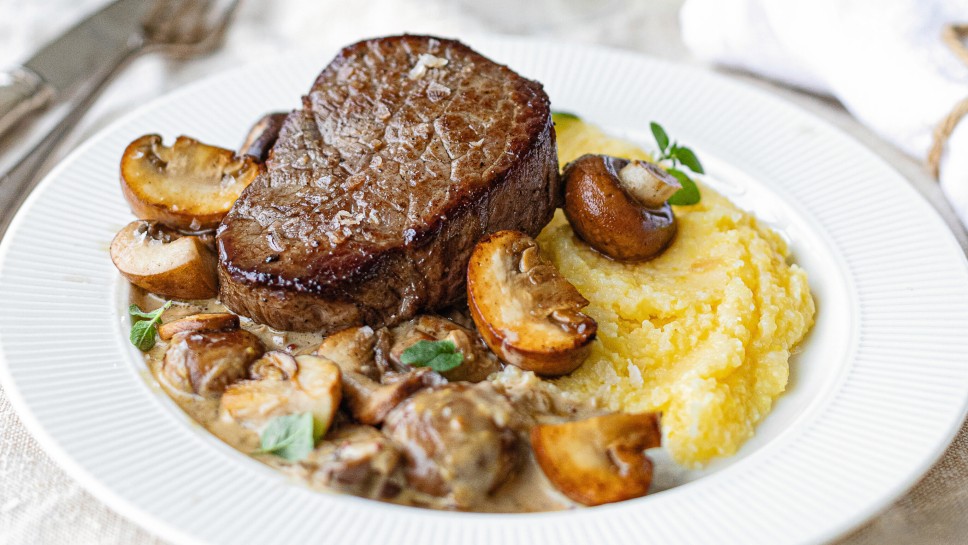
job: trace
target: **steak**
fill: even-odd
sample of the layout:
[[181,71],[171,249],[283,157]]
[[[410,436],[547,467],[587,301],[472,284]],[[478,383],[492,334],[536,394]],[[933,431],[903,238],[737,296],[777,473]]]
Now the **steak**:
[[541,85],[487,59],[460,42],[425,36],[404,35],[363,41],[344,48],[320,74],[299,108],[288,115],[266,162],[268,168],[243,193],[218,228],[220,298],[228,308],[255,321],[283,330],[328,332],[355,325],[392,326],[421,312],[442,309],[464,298],[466,266],[475,242],[489,233],[511,228],[534,236],[551,220],[560,192],[556,146],[548,99]]

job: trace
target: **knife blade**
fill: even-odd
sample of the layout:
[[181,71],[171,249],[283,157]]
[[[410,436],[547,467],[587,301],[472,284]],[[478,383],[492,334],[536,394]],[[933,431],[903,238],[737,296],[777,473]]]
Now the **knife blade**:
[[0,138],[27,116],[55,102],[64,102],[86,85],[96,81],[103,76],[101,68],[115,66],[141,45],[141,22],[149,4],[140,0],[119,0],[106,6],[42,48],[22,66],[0,72]]
[[106,54],[113,56],[117,50],[126,50],[133,46],[132,41],[139,39],[142,19],[150,2],[139,0],[119,0],[108,5],[81,22],[65,33],[36,52],[23,66],[37,75],[54,91],[56,99],[66,97],[82,85],[88,75],[102,62]]

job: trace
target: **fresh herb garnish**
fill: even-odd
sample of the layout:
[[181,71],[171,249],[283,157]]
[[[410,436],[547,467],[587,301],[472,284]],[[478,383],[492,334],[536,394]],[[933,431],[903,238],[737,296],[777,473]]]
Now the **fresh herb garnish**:
[[682,188],[670,197],[668,203],[675,205],[690,205],[698,203],[701,197],[698,187],[694,181],[685,173],[676,167],[681,165],[698,174],[704,174],[704,169],[700,161],[691,148],[680,146],[676,141],[671,141],[663,127],[655,122],[651,122],[650,127],[661,154],[656,158],[657,162],[667,161],[670,165],[665,169],[680,182]]
[[428,367],[438,372],[446,372],[456,368],[463,362],[463,355],[457,350],[455,345],[452,341],[446,340],[434,341],[420,340],[406,349],[401,356],[401,361],[405,364],[417,367]]
[[151,312],[144,312],[135,304],[130,305],[128,311],[132,318],[133,323],[129,337],[131,343],[141,351],[149,351],[155,344],[155,337],[158,324],[164,311],[172,305],[172,301],[167,301],[163,306]]
[[311,412],[299,413],[277,417],[270,421],[260,437],[260,448],[253,454],[272,454],[290,461],[298,461],[303,459],[315,448],[315,444],[318,438],[315,432],[314,418]]

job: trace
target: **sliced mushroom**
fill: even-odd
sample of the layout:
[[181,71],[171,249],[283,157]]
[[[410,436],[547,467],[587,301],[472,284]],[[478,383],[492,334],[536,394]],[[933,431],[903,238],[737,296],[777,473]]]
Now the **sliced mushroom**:
[[361,423],[371,425],[382,423],[389,412],[405,399],[418,390],[443,382],[439,375],[425,368],[402,373],[380,373],[374,361],[374,345],[376,341],[376,335],[372,328],[364,326],[343,330],[333,334],[326,338],[317,350],[317,355],[329,358],[339,366],[342,372],[343,394],[348,408],[355,419]]
[[538,425],[531,429],[531,442],[536,460],[544,473],[555,487],[572,500],[587,505],[596,505],[621,501],[646,495],[651,484],[653,464],[643,451],[662,445],[658,413],[630,414],[614,413],[608,415],[560,424]]
[[516,414],[508,401],[494,390],[488,382],[478,384],[452,383],[418,392],[393,409],[386,419],[383,430],[404,452],[408,483],[419,491],[433,496],[446,497],[459,509],[468,509],[484,500],[488,494],[507,480],[516,464],[515,435],[511,423]]
[[164,146],[159,135],[145,135],[132,142],[125,151],[121,163],[121,182],[123,193],[134,214],[141,219],[155,220],[177,229],[196,232],[215,228],[237,199],[243,189],[251,183],[263,168],[250,157],[238,157],[230,150],[204,144],[181,135],[171,147]]
[[274,417],[309,412],[313,414],[316,437],[322,437],[333,421],[341,400],[341,369],[329,359],[311,355],[295,356],[296,369],[292,377],[266,376],[262,379],[241,381],[226,388],[219,405],[225,416],[245,427],[260,432]]
[[275,380],[290,380],[295,376],[298,370],[298,365],[294,356],[285,352],[279,351],[270,351],[265,354],[258,360],[251,365],[249,369],[249,377],[254,380],[272,379]]
[[676,233],[676,220],[670,205],[665,201],[681,187],[678,181],[658,166],[644,161],[635,161],[603,155],[584,155],[566,165],[563,175],[565,186],[565,213],[576,234],[599,252],[619,261],[641,261],[654,258],[664,251],[671,243]]
[[371,426],[347,425],[333,430],[322,443],[299,464],[307,481],[313,485],[362,497],[387,500],[398,496],[407,485],[402,469],[402,455],[390,439]]
[[170,387],[182,392],[210,398],[218,397],[229,385],[246,377],[249,365],[264,354],[264,347],[259,339],[251,333],[243,330],[212,332],[184,331],[174,335],[166,351],[162,365],[162,376]]
[[282,112],[278,112],[266,115],[257,121],[250,130],[240,149],[240,154],[250,156],[260,163],[264,163],[268,157],[270,151],[278,138],[282,126],[289,114]]
[[226,331],[238,329],[240,324],[238,316],[230,313],[204,313],[193,315],[163,324],[158,327],[158,335],[163,340],[170,340],[175,334],[183,332],[203,332]]
[[111,244],[110,252],[113,263],[119,271],[129,282],[150,292],[174,299],[203,299],[214,297],[218,292],[217,269],[217,258],[209,246],[196,236],[185,236],[156,223],[140,220],[128,224],[116,235]]
[[448,380],[457,381],[479,382],[487,378],[490,374],[501,370],[503,366],[476,332],[461,326],[445,318],[431,315],[422,315],[392,329],[393,341],[389,356],[396,366],[406,367],[401,360],[402,353],[411,346],[421,340],[432,341],[447,340],[453,342],[457,351],[462,354],[463,360],[459,366],[449,371],[441,373]]
[[525,234],[513,231],[500,231],[482,239],[472,253],[467,273],[468,304],[474,321],[484,341],[505,362],[542,375],[553,376],[570,373],[584,361],[596,334],[598,324],[580,311],[589,303],[557,270],[553,265],[541,256],[536,242]]

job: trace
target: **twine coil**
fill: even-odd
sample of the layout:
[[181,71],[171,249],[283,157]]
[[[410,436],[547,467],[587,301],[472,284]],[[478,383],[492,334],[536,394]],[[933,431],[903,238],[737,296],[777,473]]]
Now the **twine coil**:
[[[948,115],[938,123],[934,129],[932,137],[932,144],[926,158],[927,167],[934,178],[938,179],[940,163],[946,143],[957,125],[968,113],[968,96],[957,103]],[[968,35],[968,24],[949,24],[942,27],[941,39],[958,58],[968,65],[968,48],[965,44],[965,40]]]

